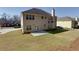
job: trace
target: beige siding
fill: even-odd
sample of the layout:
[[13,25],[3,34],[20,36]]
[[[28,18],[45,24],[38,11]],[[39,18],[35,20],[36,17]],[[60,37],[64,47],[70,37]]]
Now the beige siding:
[[66,28],[72,28],[72,21],[57,21],[57,26],[60,26]]
[[24,32],[24,26],[23,23],[24,25],[23,18],[23,14],[21,14],[21,24],[22,32]]
[[79,25],[79,20],[78,22],[78,27]]
[[[32,30],[30,31],[36,31],[36,27],[38,27],[38,30],[43,30],[48,29],[48,22],[50,17],[47,17],[46,15],[46,19],[41,19],[41,16],[45,16],[43,15],[31,14],[32,15],[36,16],[35,17],[35,19],[33,20],[26,20],[26,15],[28,14],[23,14],[21,17],[21,24],[22,30],[23,32],[27,32],[26,27],[29,25],[31,25]],[[53,26],[50,28],[55,28],[56,24],[55,25],[55,20],[51,25]]]

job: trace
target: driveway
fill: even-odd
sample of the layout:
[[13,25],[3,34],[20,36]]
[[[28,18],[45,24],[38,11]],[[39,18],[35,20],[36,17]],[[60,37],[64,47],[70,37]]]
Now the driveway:
[[0,28],[0,34],[5,34],[12,31],[19,30],[22,28],[18,28],[6,27],[2,27],[4,28]]

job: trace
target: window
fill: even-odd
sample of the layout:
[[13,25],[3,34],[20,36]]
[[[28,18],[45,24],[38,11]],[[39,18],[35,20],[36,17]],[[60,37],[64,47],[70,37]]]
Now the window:
[[53,21],[48,21],[48,23],[53,23]]
[[26,30],[29,30],[27,25]]
[[44,27],[46,27],[46,24],[44,24]]
[[29,20],[31,20],[31,15],[27,16],[29,17]]
[[32,21],[33,20],[35,19],[33,14],[31,17]]
[[41,19],[45,18],[43,17],[42,15]]
[[31,30],[31,25],[30,25],[26,27],[26,30]]
[[47,17],[44,18],[47,19]]
[[34,20],[34,18],[35,20],[34,15],[26,15],[26,20]]
[[47,22],[50,23],[50,21]]
[[45,16],[41,16],[41,19],[47,19],[47,17]]
[[28,15],[26,15],[26,19],[28,20]]
[[53,21],[50,22],[53,23]]

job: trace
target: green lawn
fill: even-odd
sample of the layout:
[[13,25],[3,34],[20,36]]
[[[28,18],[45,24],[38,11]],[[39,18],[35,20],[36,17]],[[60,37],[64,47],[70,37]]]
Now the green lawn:
[[23,33],[19,30],[20,31],[15,31],[7,33],[8,34],[0,35],[0,50],[9,50],[14,51],[12,50],[21,51],[19,50],[24,51],[35,51],[33,50],[38,51],[45,51],[49,50],[47,51],[52,50],[62,50],[64,49],[60,47],[69,47],[69,46],[73,40],[74,41],[78,36],[79,38],[79,30],[74,30],[66,31],[59,33],[55,33],[55,34],[48,32],[50,33],[42,36],[39,36],[35,37],[30,34],[21,34]]

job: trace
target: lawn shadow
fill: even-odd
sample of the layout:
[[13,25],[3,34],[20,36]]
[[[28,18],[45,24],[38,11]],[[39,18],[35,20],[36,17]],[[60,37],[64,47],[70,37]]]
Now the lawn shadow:
[[53,29],[45,30],[45,31],[52,34],[55,34],[65,32],[70,30],[68,29],[61,28],[63,29],[59,28],[55,28],[57,29]]

